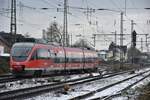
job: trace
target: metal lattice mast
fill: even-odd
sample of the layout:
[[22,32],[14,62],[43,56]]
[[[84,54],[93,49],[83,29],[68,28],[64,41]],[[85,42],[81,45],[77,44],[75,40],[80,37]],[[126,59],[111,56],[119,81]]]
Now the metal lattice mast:
[[67,8],[68,0],[64,0],[64,20],[63,33],[63,46],[68,46],[69,44],[69,40],[68,37],[69,39],[68,32],[67,19]]
[[16,0],[11,0],[11,18],[10,31],[11,34],[15,36],[13,37],[12,38],[12,39],[13,44],[16,40],[16,32],[17,28],[16,27]]
[[[123,47],[123,16],[123,12],[121,12],[121,16],[120,27],[120,49],[122,47]],[[123,48],[122,49],[122,51],[120,51],[120,68],[123,67]]]

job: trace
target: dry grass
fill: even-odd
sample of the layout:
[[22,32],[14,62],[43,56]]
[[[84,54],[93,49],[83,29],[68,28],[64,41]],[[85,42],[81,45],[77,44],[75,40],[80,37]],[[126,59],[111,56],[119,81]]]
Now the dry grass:
[[99,66],[107,66],[105,68],[109,71],[115,72],[129,70],[134,69],[138,69],[143,68],[138,64],[126,64],[120,65],[119,63],[113,64],[114,63],[110,64],[102,64]]
[[148,85],[143,87],[143,88],[140,89],[140,94],[138,98],[136,99],[139,100],[150,100],[150,82]]
[[0,74],[8,73],[9,71],[9,59],[4,59],[0,58]]

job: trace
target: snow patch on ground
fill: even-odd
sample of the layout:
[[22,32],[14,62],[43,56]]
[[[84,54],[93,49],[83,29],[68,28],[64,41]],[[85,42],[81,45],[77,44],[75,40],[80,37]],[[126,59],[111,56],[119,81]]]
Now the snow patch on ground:
[[4,87],[0,89],[0,92],[3,92],[13,90],[24,88],[38,86],[45,84],[49,84],[47,80],[48,79],[42,78],[38,78],[40,79],[35,78],[31,79],[26,79],[12,82],[4,83],[0,85],[4,85]]
[[[49,99],[54,100],[67,100],[82,94],[89,93],[91,91],[93,91],[97,89],[108,85],[124,79],[128,77],[134,76],[137,73],[142,72],[150,69],[148,68],[144,69],[143,69],[139,71],[136,71],[135,74],[125,74],[119,75],[112,77],[104,79],[96,80],[98,81],[91,82],[81,85],[80,85],[73,87],[72,88],[69,92],[68,90],[68,94],[57,93],[55,92],[56,93],[50,92],[52,93],[46,93],[39,96],[27,99],[28,100],[51,100]],[[114,93],[116,93],[120,90],[124,88],[130,84],[142,78],[144,76],[140,76],[138,77],[133,79],[125,82],[126,83],[121,83],[121,85],[117,85],[108,89],[105,90],[99,93],[97,93],[93,96],[87,99],[91,99],[97,97],[103,96],[110,95]],[[122,97],[113,98],[113,100],[128,100],[128,97],[124,96],[120,96]],[[146,79],[147,81],[149,80],[147,79]],[[141,83],[143,83],[142,81]],[[145,82],[144,83],[145,85]]]
[[89,76],[89,74],[81,74],[79,75],[75,75],[61,76],[54,77],[44,78],[39,78],[27,79],[21,80],[10,82],[0,84],[0,92],[3,92],[13,90],[25,88],[38,86],[46,84],[50,84],[55,83],[51,81],[54,79],[54,78],[61,81],[68,80],[76,79]]

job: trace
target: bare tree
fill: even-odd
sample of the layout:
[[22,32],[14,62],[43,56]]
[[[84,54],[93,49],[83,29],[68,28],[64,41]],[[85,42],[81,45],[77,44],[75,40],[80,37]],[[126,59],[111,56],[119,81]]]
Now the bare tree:
[[44,39],[50,42],[54,42],[61,43],[62,39],[62,30],[61,26],[59,26],[56,22],[52,22],[48,28],[46,29],[48,30],[43,30],[43,39]]
[[29,38],[30,36],[28,32],[24,34],[25,39],[26,38]]
[[73,47],[78,47],[90,49],[93,49],[88,43],[85,39],[80,39],[80,40],[75,42],[75,44],[73,44]]

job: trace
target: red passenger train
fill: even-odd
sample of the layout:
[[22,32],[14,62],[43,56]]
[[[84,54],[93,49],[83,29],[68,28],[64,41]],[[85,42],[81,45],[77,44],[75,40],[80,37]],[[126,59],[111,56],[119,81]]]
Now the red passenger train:
[[84,49],[78,48],[74,48],[58,46],[50,45],[46,44],[34,43],[29,43],[25,42],[23,43],[15,43],[12,48],[11,51],[10,59],[11,71],[16,75],[40,75],[52,73],[72,72],[90,71],[94,71],[97,69],[98,63],[98,57],[96,52],[91,50]]

